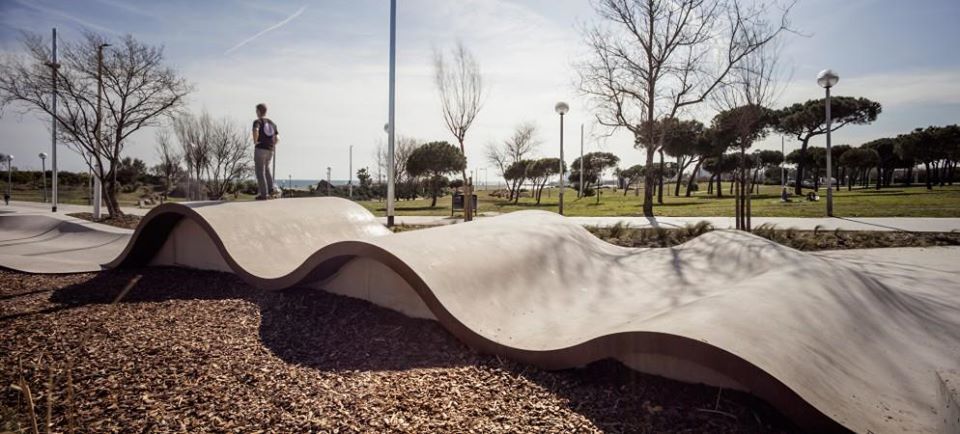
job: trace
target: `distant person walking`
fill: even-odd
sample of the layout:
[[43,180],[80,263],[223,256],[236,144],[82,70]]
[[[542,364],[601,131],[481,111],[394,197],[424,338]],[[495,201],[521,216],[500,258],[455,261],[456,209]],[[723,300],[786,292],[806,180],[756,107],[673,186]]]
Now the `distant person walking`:
[[278,131],[275,123],[271,120],[266,118],[267,108],[265,104],[261,103],[256,106],[257,119],[253,123],[252,133],[255,146],[254,158],[255,172],[258,185],[258,194],[255,200],[265,200],[271,197],[274,190],[274,175],[270,170],[270,163],[273,158],[276,144],[278,143]]

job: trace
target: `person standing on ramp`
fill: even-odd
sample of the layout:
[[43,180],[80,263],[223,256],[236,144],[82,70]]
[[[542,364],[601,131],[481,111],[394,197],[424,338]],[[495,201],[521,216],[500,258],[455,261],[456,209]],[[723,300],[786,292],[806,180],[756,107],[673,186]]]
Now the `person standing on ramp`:
[[256,106],[257,119],[253,123],[252,134],[255,145],[254,160],[254,166],[258,187],[258,194],[255,200],[265,200],[271,197],[274,190],[274,174],[271,173],[270,167],[270,163],[274,156],[275,147],[278,142],[278,131],[275,123],[271,120],[266,118],[267,108],[265,104],[261,103]]

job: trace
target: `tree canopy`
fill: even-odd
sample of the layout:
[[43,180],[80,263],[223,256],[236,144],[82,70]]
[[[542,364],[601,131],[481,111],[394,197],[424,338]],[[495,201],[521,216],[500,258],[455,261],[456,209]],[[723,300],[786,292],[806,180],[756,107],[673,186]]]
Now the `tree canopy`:
[[[801,142],[800,152],[805,154],[810,138],[827,133],[825,112],[826,104],[825,99],[816,99],[791,105],[777,111],[776,116],[775,130],[783,134],[794,136]],[[868,99],[843,96],[833,96],[830,103],[832,124],[830,130],[835,131],[847,125],[864,125],[873,122],[882,111],[881,104]],[[801,194],[801,180],[803,179],[806,159],[801,158],[797,168],[797,180],[795,194]]]
[[452,173],[465,170],[466,166],[466,160],[462,152],[456,146],[444,141],[427,143],[413,150],[407,160],[406,167],[407,173],[414,177],[427,177],[429,182],[432,201],[431,207],[436,206],[436,199],[446,175]]

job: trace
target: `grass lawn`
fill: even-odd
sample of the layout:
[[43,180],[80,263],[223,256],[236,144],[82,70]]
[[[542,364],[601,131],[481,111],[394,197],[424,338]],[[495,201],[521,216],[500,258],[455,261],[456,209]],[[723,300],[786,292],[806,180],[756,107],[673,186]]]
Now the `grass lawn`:
[[[960,186],[937,187],[928,192],[923,186],[907,187],[896,186],[880,190],[870,189],[855,189],[849,192],[844,188],[834,192],[835,215],[850,217],[960,217]],[[638,196],[631,190],[625,197],[622,191],[604,190],[598,205],[595,197],[577,199],[575,190],[567,189],[565,193],[565,214],[571,216],[641,216],[642,193]],[[734,212],[734,200],[727,189],[729,184],[724,183],[724,197],[709,196],[704,192],[695,193],[692,197],[665,195],[663,204],[655,204],[654,213],[660,216],[732,216]],[[767,217],[821,217],[825,215],[825,189],[820,189],[821,199],[818,203],[796,198],[790,203],[780,203],[780,186],[762,186],[759,195],[754,195],[752,203],[752,215]],[[529,197],[522,197],[517,205],[489,195],[490,191],[478,191],[479,211],[502,213],[527,209],[541,209],[555,212],[557,208],[557,188],[545,192],[540,205]],[[438,199],[438,206],[431,209],[429,199],[396,202],[396,215],[450,215],[450,196]],[[378,201],[359,202],[377,215],[384,215],[386,202]],[[664,192],[673,190],[665,186]]]
[[[922,186],[885,188],[878,191],[872,188],[848,191],[844,187],[835,192],[835,215],[847,217],[960,217],[960,186],[935,187],[931,192]],[[567,189],[565,193],[565,214],[571,216],[641,216],[642,192],[638,197],[632,189],[626,196],[621,190],[604,189],[598,205],[596,197],[577,199],[575,190]],[[665,195],[663,204],[655,204],[654,213],[660,216],[694,216],[705,217],[733,215],[733,199],[729,192],[729,184],[724,182],[724,195],[721,199],[701,191],[690,197]],[[821,199],[818,203],[796,198],[790,203],[780,203],[780,186],[762,186],[759,195],[754,195],[751,215],[763,217],[821,217],[825,215],[825,189],[820,189]],[[556,211],[558,189],[547,189],[539,206],[532,197],[523,196],[517,204],[489,195],[492,190],[478,192],[481,212],[495,212],[502,213],[530,209]],[[396,202],[396,215],[450,215],[451,196],[438,198],[437,207],[430,207],[430,198]],[[60,203],[88,204],[88,192],[86,188],[65,187],[60,189]],[[15,186],[12,195],[13,200],[41,201],[41,190],[23,186]],[[385,216],[385,202],[373,200],[358,202],[378,216]],[[136,206],[139,193],[121,193],[120,200],[122,206]],[[253,196],[241,195],[237,200],[252,200]],[[668,184],[663,191],[673,191]]]

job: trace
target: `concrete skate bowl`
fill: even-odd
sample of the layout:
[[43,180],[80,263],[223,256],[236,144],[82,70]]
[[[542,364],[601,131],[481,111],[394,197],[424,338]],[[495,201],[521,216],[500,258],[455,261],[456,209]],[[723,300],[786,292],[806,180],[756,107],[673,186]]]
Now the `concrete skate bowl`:
[[748,234],[717,230],[670,249],[627,249],[608,244],[552,212],[525,211],[474,222],[392,234],[363,208],[349,201],[325,198],[246,203],[164,205],[147,214],[125,248],[106,267],[173,265],[233,272],[254,286],[273,289],[307,285],[362,299],[417,317],[434,319],[465,343],[483,352],[502,355],[549,369],[576,367],[611,357],[635,369],[672,378],[744,390],[767,401],[809,431],[942,432],[945,400],[939,396],[938,372],[960,366],[960,312],[955,277],[923,269],[879,276],[838,258],[800,252]]
[[84,220],[57,218],[40,215],[20,215],[15,214],[0,216],[0,266],[30,273],[67,273],[100,271],[101,265],[113,260],[128,243],[130,239],[130,231],[94,224]]

